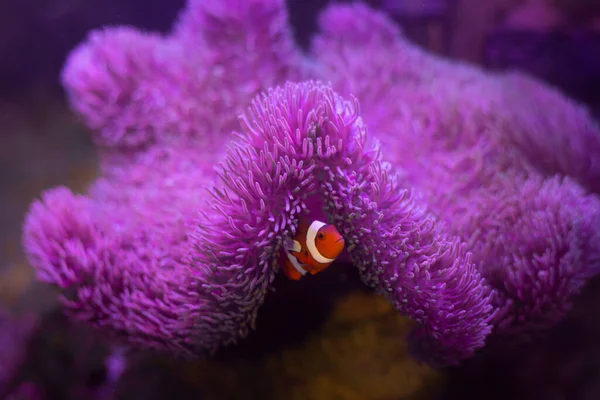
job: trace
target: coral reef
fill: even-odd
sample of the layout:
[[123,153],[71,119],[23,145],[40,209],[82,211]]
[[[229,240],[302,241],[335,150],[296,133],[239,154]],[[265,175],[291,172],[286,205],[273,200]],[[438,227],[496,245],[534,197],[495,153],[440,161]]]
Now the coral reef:
[[[600,200],[588,191],[598,191],[600,133],[585,110],[529,78],[514,74],[492,76],[472,67],[437,58],[411,45],[385,16],[361,5],[333,5],[321,15],[320,32],[307,56],[294,47],[282,0],[190,1],[169,36],[143,33],[125,27],[96,32],[70,55],[62,77],[73,107],[92,131],[101,156],[101,175],[84,197],[61,187],[47,192],[33,204],[24,225],[24,246],[40,280],[62,287],[64,304],[70,315],[138,345],[188,355],[208,353],[247,335],[278,269],[276,260],[283,241],[294,234],[299,214],[325,218],[345,235],[349,260],[360,269],[362,278],[418,324],[411,337],[413,351],[434,365],[454,364],[473,355],[491,334],[514,336],[550,326],[560,319],[585,280],[600,268],[598,241]],[[544,104],[551,112],[535,111],[534,104]],[[328,86],[306,78],[332,82]]]

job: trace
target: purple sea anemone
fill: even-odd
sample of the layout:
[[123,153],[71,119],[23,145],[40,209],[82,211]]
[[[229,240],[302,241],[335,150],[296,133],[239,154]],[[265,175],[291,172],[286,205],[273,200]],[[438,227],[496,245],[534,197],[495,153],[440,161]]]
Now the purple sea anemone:
[[161,171],[168,171],[168,177],[152,172],[157,162],[153,157],[135,165],[136,176],[145,170],[144,185],[129,181],[125,187],[100,180],[91,190],[91,198],[74,195],[66,189],[55,189],[34,205],[25,225],[25,246],[40,279],[65,287],[65,305],[71,314],[93,325],[113,330],[133,343],[180,352],[210,351],[245,336],[278,269],[277,262],[283,241],[294,234],[300,215],[323,217],[335,224],[345,236],[351,261],[361,269],[364,280],[389,297],[400,309],[422,325],[418,337],[436,347],[435,357],[446,362],[471,355],[474,350],[482,346],[492,327],[487,323],[492,313],[488,290],[461,243],[444,235],[423,207],[398,183],[396,175],[381,161],[377,143],[368,141],[366,129],[358,114],[358,102],[346,102],[326,86],[310,83],[288,84],[258,97],[244,118],[239,139],[230,146],[216,175],[203,171],[201,165],[213,165],[213,160],[203,160],[202,148],[186,151],[160,152]]
[[153,145],[159,145],[192,137],[205,142],[222,141],[221,135],[228,135],[237,125],[237,117],[258,93],[274,85],[301,78],[300,56],[294,44],[291,32],[287,25],[285,2],[277,0],[207,0],[191,0],[175,25],[171,36],[140,32],[128,27],[106,29],[90,33],[88,41],[74,50],[68,58],[62,78],[73,107],[94,132],[93,137],[99,148],[113,157],[142,151]]
[[332,8],[323,14],[320,22],[323,32],[315,41],[315,53],[324,55],[325,74],[341,92],[358,96],[363,107],[365,119],[387,150],[385,156],[403,175],[404,183],[420,190],[430,210],[444,223],[449,233],[457,235],[465,241],[479,270],[495,290],[494,304],[499,310],[495,320],[496,333],[512,335],[550,326],[565,314],[573,297],[588,278],[600,271],[600,251],[598,237],[600,230],[600,199],[593,192],[600,193],[600,130],[587,109],[567,99],[556,91],[521,74],[516,73],[492,75],[471,66],[452,63],[427,53],[404,40],[389,22],[380,16],[367,16],[362,7]]
[[[408,43],[390,20],[362,5],[329,7],[320,18],[321,31],[307,56],[294,47],[283,0],[191,0],[169,36],[143,34],[125,27],[96,32],[70,56],[62,78],[72,104],[92,131],[101,153],[101,176],[83,197],[63,188],[51,189],[33,204],[24,225],[24,247],[41,280],[62,287],[65,307],[72,316],[123,338],[132,344],[184,354],[207,353],[245,336],[254,325],[256,313],[275,277],[281,244],[295,233],[300,215],[322,218],[335,225],[346,239],[349,261],[359,268],[364,282],[378,290],[419,325],[411,336],[412,348],[425,360],[440,365],[456,363],[483,347],[489,334],[511,335],[550,325],[564,314],[573,295],[599,267],[598,235],[600,200],[586,190],[597,190],[600,133],[584,109],[528,78],[515,75],[489,75],[475,68],[440,59]],[[527,105],[541,98],[554,110],[552,119]],[[524,84],[536,88],[527,100],[519,98],[518,91]],[[331,86],[316,82],[286,83],[307,78],[331,82]],[[536,147],[543,128],[551,141]],[[550,143],[564,147],[560,156]]]

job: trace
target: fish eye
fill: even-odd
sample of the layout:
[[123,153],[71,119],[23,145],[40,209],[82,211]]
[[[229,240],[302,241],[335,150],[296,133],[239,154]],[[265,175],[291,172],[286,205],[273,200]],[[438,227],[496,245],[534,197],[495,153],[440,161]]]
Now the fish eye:
[[323,239],[324,238],[324,234],[323,233],[319,233],[317,237],[319,238],[317,239]]

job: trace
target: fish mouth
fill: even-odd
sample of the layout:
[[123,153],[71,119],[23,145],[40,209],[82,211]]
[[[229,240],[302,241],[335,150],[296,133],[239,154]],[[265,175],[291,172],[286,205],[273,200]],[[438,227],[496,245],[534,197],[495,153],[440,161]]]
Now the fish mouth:
[[342,241],[344,241],[344,238],[343,237],[339,239],[334,242],[335,243]]

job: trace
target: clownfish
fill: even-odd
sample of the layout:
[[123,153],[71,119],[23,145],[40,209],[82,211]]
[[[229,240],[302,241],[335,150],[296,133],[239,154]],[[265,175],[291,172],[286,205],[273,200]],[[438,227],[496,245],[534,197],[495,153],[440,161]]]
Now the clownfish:
[[293,240],[287,243],[283,253],[281,262],[282,268],[286,276],[292,280],[299,280],[307,273],[313,275],[318,273],[329,267],[342,252],[345,244],[343,237],[333,225],[327,224],[317,220],[313,220],[310,224],[307,220],[301,220],[296,235]]

